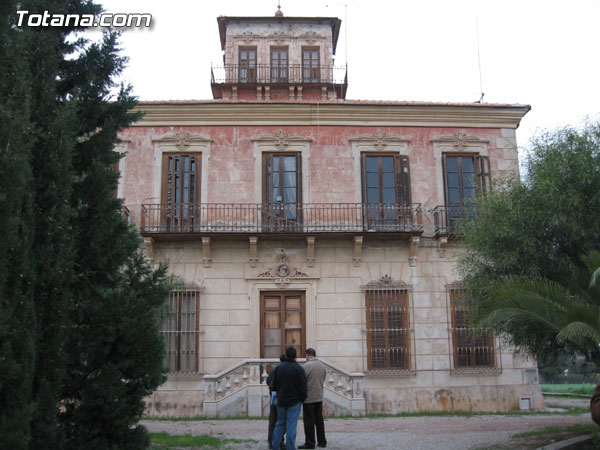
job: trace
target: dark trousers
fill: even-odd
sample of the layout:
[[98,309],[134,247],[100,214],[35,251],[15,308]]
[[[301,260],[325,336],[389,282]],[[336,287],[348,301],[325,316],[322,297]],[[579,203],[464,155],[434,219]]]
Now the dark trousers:
[[[275,405],[271,404],[270,407],[269,418],[268,435],[268,439],[269,447],[271,447],[273,433],[277,420],[277,416],[278,412],[277,409],[277,405]],[[284,435],[285,433],[285,428],[284,430]]]
[[[303,419],[305,435],[305,444],[309,446],[315,446],[316,442],[321,445],[326,445],[327,441],[325,436],[324,421],[322,411],[322,402],[318,402],[314,403],[303,403]],[[317,442],[315,440],[315,427],[316,429]]]

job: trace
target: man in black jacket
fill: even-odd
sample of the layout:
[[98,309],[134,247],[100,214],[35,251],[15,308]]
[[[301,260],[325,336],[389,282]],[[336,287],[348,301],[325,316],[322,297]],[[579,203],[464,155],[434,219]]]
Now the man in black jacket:
[[286,361],[279,365],[274,374],[272,385],[273,391],[277,391],[277,422],[273,433],[272,446],[272,450],[278,450],[285,429],[287,434],[286,445],[287,450],[296,450],[295,444],[296,438],[297,423],[299,418],[302,404],[307,396],[307,380],[304,370],[296,362],[296,349],[292,347],[286,349]]
[[[268,440],[269,448],[271,448],[272,443],[272,439],[275,426],[277,419],[277,407],[276,396],[273,402],[273,383],[275,372],[278,367],[277,365],[276,367],[272,368],[265,383],[269,386],[270,402],[269,418],[268,435]],[[286,355],[285,353],[280,356],[280,362],[286,362]],[[283,438],[279,448],[282,450],[286,448]],[[283,434],[285,434],[285,425],[284,427]]]

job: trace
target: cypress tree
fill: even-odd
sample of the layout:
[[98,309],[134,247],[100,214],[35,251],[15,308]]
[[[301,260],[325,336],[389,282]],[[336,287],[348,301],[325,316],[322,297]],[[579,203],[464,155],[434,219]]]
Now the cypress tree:
[[0,8],[0,230],[0,356],[3,365],[0,374],[0,448],[77,449],[145,448],[150,442],[144,428],[136,425],[143,411],[142,399],[161,383],[163,343],[158,330],[158,314],[168,290],[164,268],[154,271],[139,252],[140,238],[121,216],[122,204],[114,195],[118,174],[113,170],[120,156],[113,151],[118,131],[140,117],[129,112],[136,102],[124,85],[113,99],[114,79],[122,70],[127,59],[118,56],[117,35],[108,31],[100,44],[71,39],[76,27],[17,27],[16,10],[28,10],[30,14],[48,12],[55,14],[98,14],[101,7],[86,0],[32,0],[23,2],[3,2]]
[[91,136],[77,145],[73,163],[75,178],[72,203],[77,206],[73,235],[77,251],[75,261],[78,272],[73,288],[74,304],[71,321],[75,329],[70,333],[67,351],[69,355],[65,398],[69,399],[63,421],[68,438],[68,448],[76,449],[145,448],[149,443],[145,429],[134,426],[143,413],[143,398],[162,382],[162,362],[163,346],[158,327],[158,314],[168,292],[164,279],[164,268],[154,274],[137,251],[140,245],[139,236],[129,227],[120,214],[121,202],[113,197],[118,174],[112,169],[119,158],[113,149],[119,129],[128,125],[140,116],[128,112],[135,104],[128,88],[122,86],[116,100],[110,103],[105,100],[112,87],[111,78],[121,70],[125,61],[117,55],[117,34],[108,33],[101,44],[91,45],[77,63],[73,73],[78,78],[77,109],[81,134]]
[[25,44],[22,33],[10,26],[14,23],[16,8],[14,2],[0,2],[0,99],[0,353],[0,444],[0,448],[22,449],[27,447],[30,433],[29,425],[33,411],[32,394],[35,354],[35,320],[33,298],[34,266],[31,247],[34,231],[31,159],[33,128],[30,118],[30,79],[27,64],[21,57]]

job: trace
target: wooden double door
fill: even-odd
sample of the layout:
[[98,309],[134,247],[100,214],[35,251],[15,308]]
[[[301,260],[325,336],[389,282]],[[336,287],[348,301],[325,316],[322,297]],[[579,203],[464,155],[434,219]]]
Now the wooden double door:
[[275,292],[267,291],[261,293],[261,358],[278,358],[289,347],[295,347],[298,357],[303,357],[306,346],[305,325],[305,292],[294,291],[286,292]]

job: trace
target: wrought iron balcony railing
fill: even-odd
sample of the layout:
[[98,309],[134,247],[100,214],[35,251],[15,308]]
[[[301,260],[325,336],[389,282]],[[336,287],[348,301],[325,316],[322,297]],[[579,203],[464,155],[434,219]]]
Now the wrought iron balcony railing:
[[287,203],[238,204],[228,203],[200,204],[182,203],[173,205],[159,204],[142,204],[141,232],[145,234],[216,233],[299,233],[389,232],[418,234],[422,231],[421,205],[415,204],[410,205],[362,203],[323,204]]
[[342,85],[347,84],[347,70],[345,66],[307,66],[299,64],[283,65],[258,65],[250,67],[236,64],[229,64],[220,66],[211,66],[211,83],[216,84],[223,83],[238,84],[242,83],[253,84],[337,84]]
[[465,219],[474,218],[477,214],[477,207],[476,203],[471,205],[451,206],[438,206],[433,209],[433,213],[436,236],[448,236],[457,235],[462,233],[462,224]]

